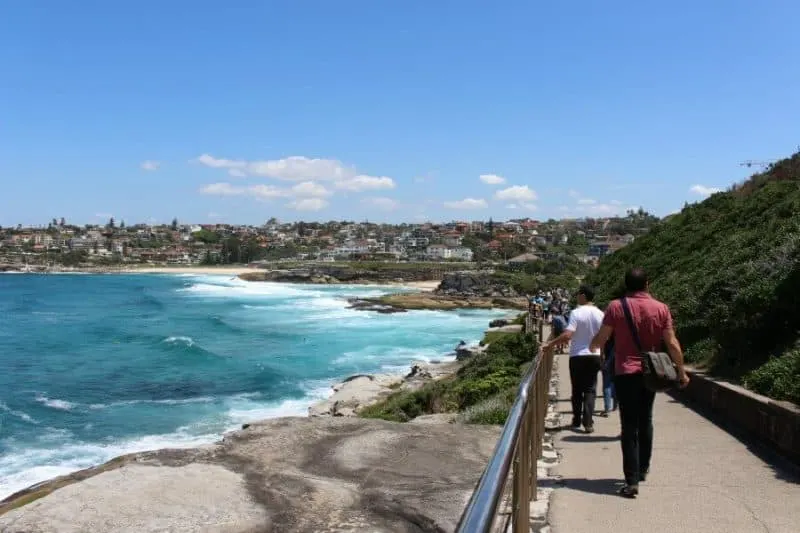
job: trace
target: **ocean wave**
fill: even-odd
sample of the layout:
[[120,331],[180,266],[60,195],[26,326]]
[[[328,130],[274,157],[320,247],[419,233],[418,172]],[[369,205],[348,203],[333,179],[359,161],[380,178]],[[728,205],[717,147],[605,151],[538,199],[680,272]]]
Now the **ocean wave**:
[[161,341],[168,344],[178,344],[190,347],[195,345],[194,341],[191,337],[185,336],[171,336]]
[[218,400],[208,396],[203,396],[201,397],[197,397],[178,399],[161,399],[157,400],[143,399],[128,400],[113,402],[106,404],[100,403],[90,404],[86,407],[93,410],[105,409],[123,406],[142,405],[150,404],[157,405],[181,405],[201,403],[211,403]]
[[269,283],[247,284],[243,281],[240,283],[232,282],[224,284],[216,283],[195,283],[179,290],[180,292],[209,297],[255,298],[262,299],[276,299],[304,297],[309,298],[321,296],[319,292],[300,289],[285,284]]
[[31,485],[59,476],[107,462],[115,457],[131,453],[164,448],[189,448],[208,444],[219,439],[220,434],[192,434],[188,431],[180,430],[173,433],[160,435],[148,435],[136,438],[105,443],[89,443],[77,441],[65,436],[58,445],[45,447],[35,446],[14,447],[0,458],[0,500]]
[[41,395],[37,395],[35,399],[38,402],[48,407],[59,410],[68,411],[72,410],[78,406],[78,404],[66,400],[56,399],[51,399],[45,396]]
[[[240,428],[241,424],[265,419],[289,416],[307,416],[309,406],[330,396],[330,385],[323,386],[316,382],[307,385],[304,397],[265,402],[255,400],[261,393],[242,393],[225,398],[226,411],[222,420],[208,419],[180,427],[171,433],[142,436],[105,442],[84,442],[75,440],[71,433],[55,429],[43,432],[37,443],[20,443],[10,440],[4,442],[8,451],[0,457],[0,499],[40,482],[106,462],[116,457],[131,453],[168,448],[191,448],[209,444],[218,441],[224,433]],[[167,403],[166,399],[151,403]]]
[[25,412],[13,409],[3,402],[0,402],[0,411],[7,413],[10,415],[32,424],[39,424],[39,422]]
[[377,345],[371,345],[362,349],[346,352],[334,359],[332,363],[341,365],[350,364],[368,363],[372,364],[379,363],[383,369],[390,368],[401,369],[397,372],[407,371],[411,362],[418,361],[430,362],[437,361],[445,361],[455,358],[446,351],[433,348],[420,348]]

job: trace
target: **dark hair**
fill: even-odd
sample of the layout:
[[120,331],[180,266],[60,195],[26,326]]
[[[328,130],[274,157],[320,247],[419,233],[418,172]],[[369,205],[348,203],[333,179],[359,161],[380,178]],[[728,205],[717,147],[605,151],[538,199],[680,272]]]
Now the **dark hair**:
[[594,300],[595,294],[595,290],[592,286],[588,285],[581,285],[578,290],[578,294],[585,296],[586,300],[590,302]]
[[641,268],[632,268],[626,272],[624,281],[626,292],[639,292],[647,289],[648,279],[646,272]]

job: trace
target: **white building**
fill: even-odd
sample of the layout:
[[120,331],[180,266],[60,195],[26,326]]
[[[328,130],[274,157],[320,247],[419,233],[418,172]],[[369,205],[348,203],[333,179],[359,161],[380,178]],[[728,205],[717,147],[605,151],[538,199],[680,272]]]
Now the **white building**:
[[471,249],[464,247],[449,247],[444,245],[436,244],[427,247],[425,254],[429,259],[444,260],[453,259],[463,261],[472,261],[473,257],[473,253]]

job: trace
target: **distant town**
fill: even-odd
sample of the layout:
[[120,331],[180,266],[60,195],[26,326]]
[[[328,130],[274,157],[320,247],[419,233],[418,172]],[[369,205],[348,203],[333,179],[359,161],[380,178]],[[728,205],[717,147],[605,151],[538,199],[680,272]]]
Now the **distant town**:
[[341,261],[470,262],[528,262],[568,255],[592,266],[602,257],[623,247],[648,230],[660,219],[641,209],[622,217],[551,220],[541,221],[528,218],[503,221],[453,221],[448,223],[390,224],[344,221],[283,223],[272,217],[262,225],[190,224],[175,219],[169,224],[156,225],[142,224],[130,225],[112,218],[104,225],[74,225],[62,218],[34,227],[0,227],[0,265],[6,270],[22,270],[36,266],[41,268],[155,265],[217,265],[296,261],[332,262]]

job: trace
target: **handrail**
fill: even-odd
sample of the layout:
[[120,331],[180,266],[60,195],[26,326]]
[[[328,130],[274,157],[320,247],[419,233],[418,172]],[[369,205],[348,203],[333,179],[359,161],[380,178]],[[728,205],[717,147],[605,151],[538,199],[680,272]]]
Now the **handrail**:
[[[512,508],[501,530],[507,532],[510,519],[514,532],[530,532],[530,501],[537,498],[537,460],[541,456],[544,425],[549,393],[549,384],[552,366],[552,353],[540,350],[520,383],[519,392],[512,406],[492,456],[460,519],[457,533],[490,533],[493,529],[506,494],[506,489],[512,467]],[[542,326],[528,314],[526,318],[526,331],[538,333],[541,345]]]

